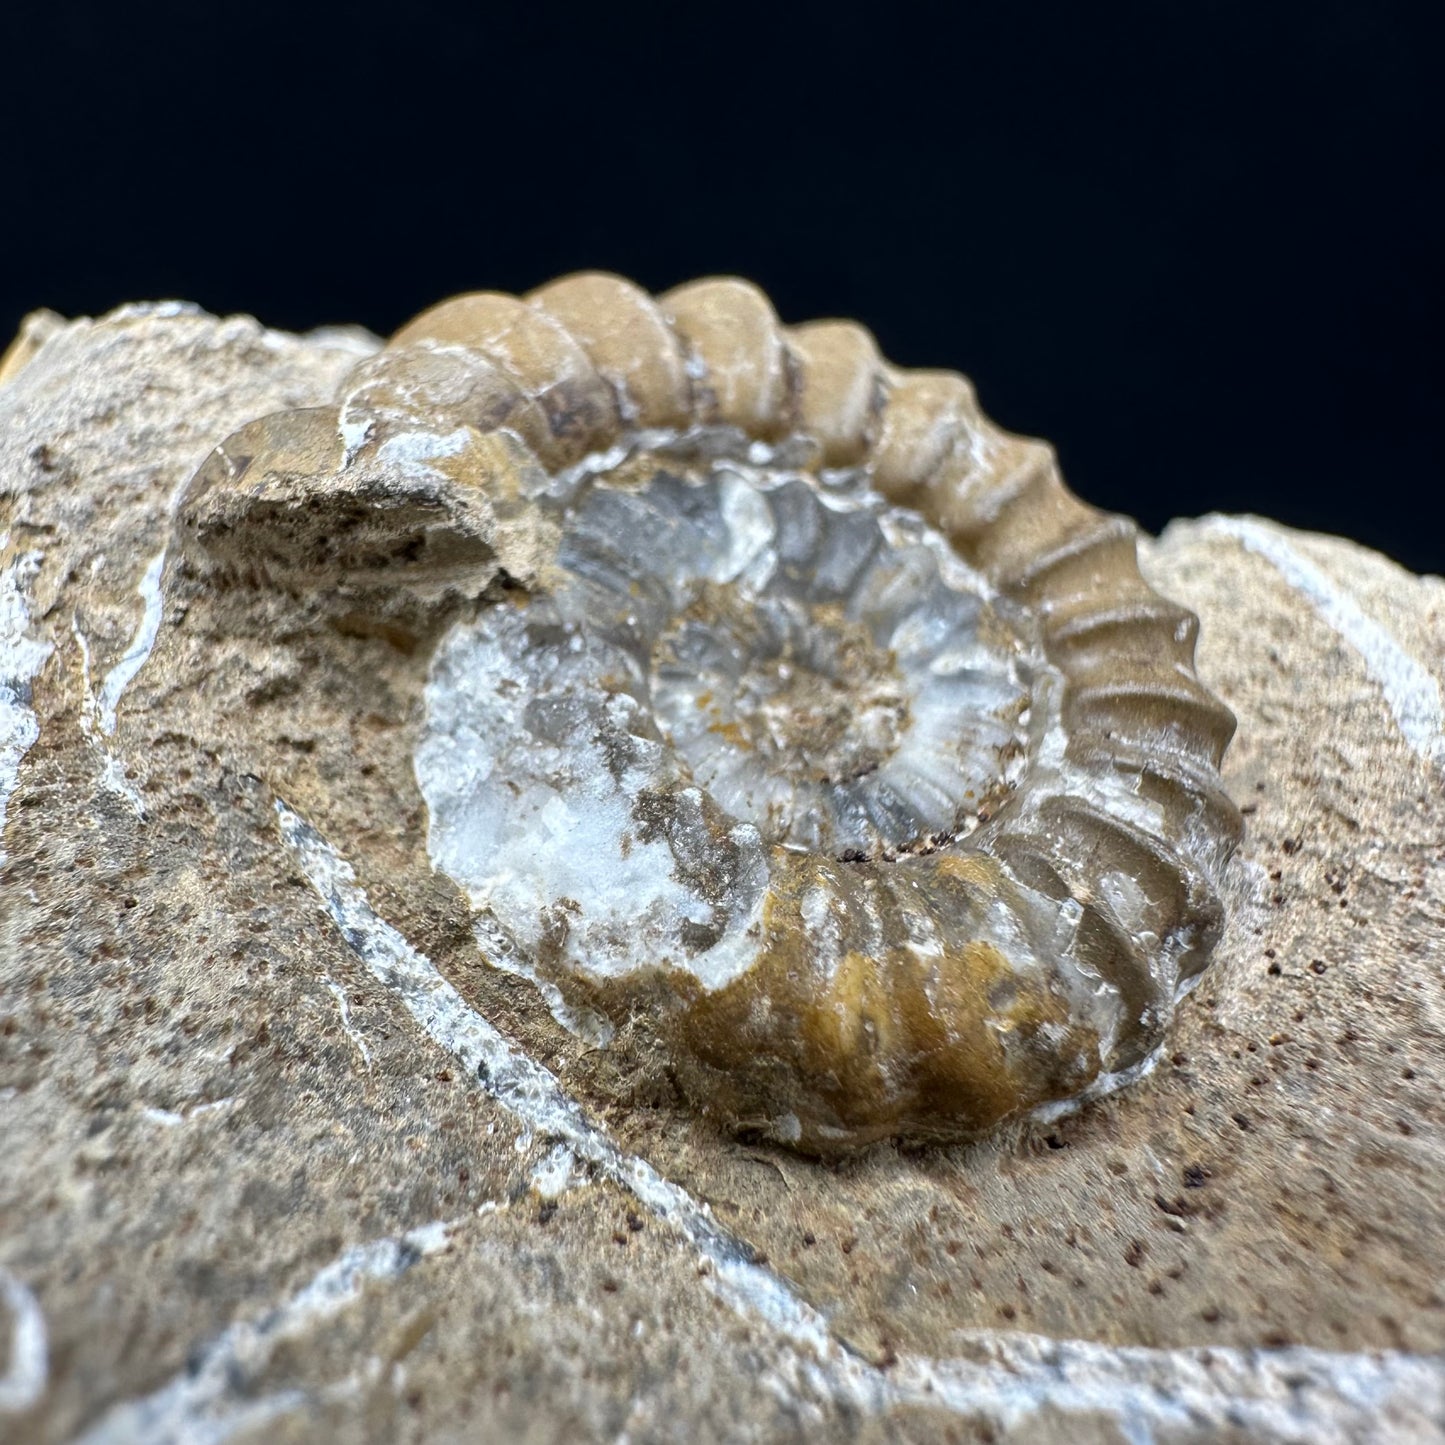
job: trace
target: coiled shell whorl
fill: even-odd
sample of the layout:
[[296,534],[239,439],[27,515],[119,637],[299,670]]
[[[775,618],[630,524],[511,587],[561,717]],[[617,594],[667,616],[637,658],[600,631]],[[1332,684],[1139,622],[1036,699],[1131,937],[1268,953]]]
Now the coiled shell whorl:
[[759,289],[735,279],[698,280],[655,299],[618,277],[584,273],[518,297],[462,295],[421,314],[356,369],[314,429],[339,461],[416,450],[473,459],[457,469],[506,519],[534,519],[552,541],[538,573],[452,625],[434,653],[415,772],[429,809],[431,858],[467,892],[486,953],[537,980],[565,1023],[604,1039],[613,1026],[644,1017],[689,1098],[724,1124],[821,1153],[889,1136],[954,1139],[1127,1078],[1159,1049],[1176,1003],[1204,967],[1222,922],[1217,880],[1241,826],[1216,772],[1235,720],[1194,676],[1195,617],[1148,588],[1136,567],[1135,524],[1084,505],[1065,488],[1050,447],[994,428],[961,375],[889,367],[865,329],[844,320],[783,327]]

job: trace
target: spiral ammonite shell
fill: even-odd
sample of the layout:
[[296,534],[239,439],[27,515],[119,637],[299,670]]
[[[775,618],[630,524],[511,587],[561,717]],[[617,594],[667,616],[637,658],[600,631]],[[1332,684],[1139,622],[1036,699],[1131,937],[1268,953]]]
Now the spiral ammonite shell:
[[843,320],[782,327],[761,291],[736,279],[701,280],[654,299],[617,277],[587,273],[550,283],[524,300],[482,292],[425,311],[349,377],[336,418],[349,453],[480,433],[509,439],[493,485],[501,505],[546,519],[557,542],[533,584],[497,593],[445,635],[433,659],[416,774],[430,812],[430,855],[468,894],[489,953],[541,982],[562,1018],[647,1019],[689,1098],[723,1123],[821,1153],[888,1136],[955,1139],[1126,1076],[1159,1048],[1175,1005],[1205,965],[1222,919],[1215,882],[1240,826],[1216,772],[1235,720],[1194,676],[1195,619],[1140,579],[1132,522],[1097,512],[1067,492],[1048,446],[1002,433],[983,416],[964,377],[889,367],[864,329]]

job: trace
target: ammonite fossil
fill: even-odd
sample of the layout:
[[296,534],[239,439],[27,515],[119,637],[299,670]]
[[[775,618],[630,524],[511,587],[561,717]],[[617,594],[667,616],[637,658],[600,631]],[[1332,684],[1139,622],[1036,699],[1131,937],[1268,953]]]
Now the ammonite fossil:
[[[314,414],[312,429],[346,467],[365,455],[472,456],[465,475],[502,517],[530,519],[550,542],[527,584],[494,589],[441,639],[433,660],[415,772],[429,810],[431,858],[467,892],[486,952],[538,981],[565,1022],[646,1019],[689,1098],[726,1124],[819,1152],[890,1136],[958,1138],[1128,1076],[1159,1048],[1175,1005],[1205,965],[1222,920],[1215,881],[1240,827],[1216,771],[1235,721],[1193,674],[1196,620],[1141,581],[1132,522],[1097,512],[1066,491],[1050,448],[994,428],[961,375],[890,368],[864,329],[839,320],[783,328],[758,289],[730,278],[698,281],[655,299],[615,276],[566,277],[523,299],[488,293],[457,297],[422,314],[351,374],[335,411]],[[295,445],[295,431],[259,423],[246,451]]]

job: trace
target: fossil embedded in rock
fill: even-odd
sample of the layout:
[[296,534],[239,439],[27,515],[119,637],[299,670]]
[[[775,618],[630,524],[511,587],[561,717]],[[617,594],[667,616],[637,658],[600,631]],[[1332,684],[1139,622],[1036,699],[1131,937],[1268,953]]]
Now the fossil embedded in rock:
[[1009,1116],[1086,1093],[1146,1062],[1161,1042],[1176,1002],[1204,966],[1221,921],[1214,881],[1237,837],[1239,819],[1215,772],[1234,720],[1193,675],[1194,617],[1149,590],[1136,569],[1134,524],[1090,509],[1064,489],[1050,448],[992,427],[961,376],[889,368],[864,330],[846,321],[782,328],[761,292],[734,279],[694,282],[655,301],[619,278],[584,274],[553,283],[525,300],[482,292],[428,310],[350,375],[334,412],[309,414],[347,468],[358,458],[425,455],[509,520],[532,519],[547,554],[525,585],[497,590],[444,636],[433,659],[415,771],[429,810],[431,856],[468,894],[487,953],[536,979],[566,1023],[648,1017],[689,1097],[724,1123],[818,1151],[890,1136],[966,1138]]

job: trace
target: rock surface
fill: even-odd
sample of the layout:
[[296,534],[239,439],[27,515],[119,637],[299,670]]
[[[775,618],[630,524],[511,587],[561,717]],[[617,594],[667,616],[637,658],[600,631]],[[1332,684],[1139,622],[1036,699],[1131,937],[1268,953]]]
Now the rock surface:
[[1143,559],[1152,584],[1201,614],[1200,676],[1240,717],[1225,776],[1250,825],[1229,883],[1229,931],[1154,1075],[1110,1100],[961,1149],[876,1149],[829,1167],[719,1137],[682,1109],[664,1073],[627,1073],[559,1028],[531,985],[481,962],[462,895],[429,865],[414,765],[427,663],[448,611],[490,584],[500,557],[524,571],[527,542],[496,515],[452,516],[414,479],[380,479],[385,504],[412,508],[424,537],[389,621],[353,605],[355,585],[298,597],[282,564],[205,573],[171,531],[177,494],[222,438],[266,412],[322,404],[373,339],[350,331],[293,337],[167,305],[66,324],[42,315],[0,369],[0,811],[0,1435],[20,1440],[425,1439],[1436,1439],[1445,1428],[1445,789],[1445,587],[1347,543],[1240,517],[1175,523]]

